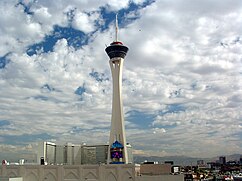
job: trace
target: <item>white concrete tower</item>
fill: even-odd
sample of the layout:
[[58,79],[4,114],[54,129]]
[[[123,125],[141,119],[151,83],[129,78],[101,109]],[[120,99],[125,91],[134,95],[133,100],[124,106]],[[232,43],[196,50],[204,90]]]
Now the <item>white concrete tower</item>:
[[117,34],[118,36],[118,29],[117,14],[116,16],[116,36],[115,41],[110,44],[105,50],[108,55],[110,59],[109,62],[112,74],[113,84],[113,91],[112,110],[111,127],[109,143],[108,159],[108,163],[117,164],[124,163],[128,163],[128,158],[126,144],[125,128],[124,121],[123,107],[122,98],[122,73],[124,58],[126,55],[128,51],[128,47],[124,46],[118,39]]

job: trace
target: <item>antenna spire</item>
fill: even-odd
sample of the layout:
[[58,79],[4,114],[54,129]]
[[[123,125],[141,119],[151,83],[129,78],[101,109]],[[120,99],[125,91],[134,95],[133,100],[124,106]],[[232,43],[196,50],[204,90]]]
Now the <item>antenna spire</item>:
[[117,43],[118,39],[118,14],[117,12],[116,17],[115,30],[115,40]]

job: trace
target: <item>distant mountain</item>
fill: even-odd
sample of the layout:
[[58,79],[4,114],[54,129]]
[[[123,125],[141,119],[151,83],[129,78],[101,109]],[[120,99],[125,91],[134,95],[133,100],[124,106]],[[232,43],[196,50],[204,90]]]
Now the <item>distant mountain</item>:
[[[167,156],[163,157],[153,156],[142,156],[134,155],[134,163],[141,163],[145,161],[152,161],[156,162],[163,163],[166,161],[173,161],[175,165],[197,165],[197,161],[200,160],[204,160],[205,162],[209,162],[218,160],[219,158],[219,156],[211,158],[203,158],[195,157],[197,158],[192,157],[182,156]],[[235,154],[231,155],[222,155],[226,157],[226,161],[236,160],[238,161],[242,155],[240,154]]]
[[[221,155],[221,156],[225,156],[226,157],[226,161],[236,161],[237,160],[238,161],[242,155],[242,154],[233,154],[231,155]],[[212,158],[210,159],[214,161],[217,160],[218,160],[220,156]]]
[[137,163],[141,163],[147,161],[153,162],[164,163],[166,161],[173,161],[175,165],[196,165],[197,161],[197,160],[201,160],[201,158],[195,158],[183,156],[167,156],[163,157],[153,156],[134,156],[134,162]]

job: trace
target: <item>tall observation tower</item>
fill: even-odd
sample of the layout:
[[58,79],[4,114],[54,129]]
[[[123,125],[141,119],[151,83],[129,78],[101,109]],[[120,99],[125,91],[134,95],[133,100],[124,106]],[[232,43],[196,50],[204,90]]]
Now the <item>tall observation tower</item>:
[[113,91],[112,110],[111,127],[109,143],[108,159],[108,163],[117,164],[124,163],[128,163],[128,158],[126,144],[125,128],[124,121],[123,107],[122,96],[122,73],[124,58],[126,55],[128,51],[128,47],[124,46],[122,42],[118,41],[118,27],[117,14],[116,17],[116,34],[114,42],[111,43],[105,50],[108,55],[110,59],[109,62],[112,74],[113,84]]

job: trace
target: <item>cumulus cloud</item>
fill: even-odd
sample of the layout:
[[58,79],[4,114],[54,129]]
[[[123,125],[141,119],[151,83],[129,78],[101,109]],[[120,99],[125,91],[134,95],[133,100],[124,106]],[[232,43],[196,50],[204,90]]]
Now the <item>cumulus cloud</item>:
[[98,13],[93,13],[90,15],[87,14],[82,12],[77,12],[75,15],[75,17],[73,21],[73,27],[78,29],[79,30],[83,31],[84,33],[88,33],[92,32],[96,29],[95,26],[95,22],[100,18]]

